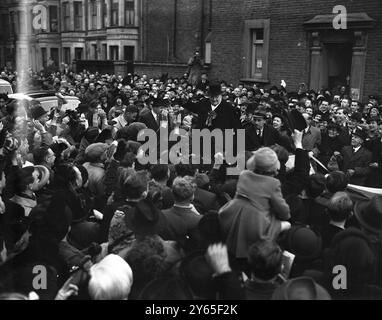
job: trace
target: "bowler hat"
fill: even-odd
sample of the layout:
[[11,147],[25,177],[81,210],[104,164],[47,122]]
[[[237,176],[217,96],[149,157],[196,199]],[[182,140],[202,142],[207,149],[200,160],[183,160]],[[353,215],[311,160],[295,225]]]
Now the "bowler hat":
[[37,119],[38,119],[47,113],[44,108],[40,105],[36,105],[36,106],[32,108],[31,113],[32,118],[36,120]]
[[99,129],[95,127],[90,127],[85,131],[84,136],[84,138],[90,143],[94,143],[97,138],[99,134]]
[[247,103],[247,113],[253,113],[257,110],[258,106],[258,104],[254,102],[250,102],[252,103]]
[[365,141],[367,137],[367,133],[363,130],[357,127],[356,131],[352,134],[359,137],[364,141]]
[[156,234],[161,231],[165,224],[165,218],[163,214],[160,210],[156,208],[152,201],[148,199],[141,199],[137,204],[132,210],[130,210],[126,216],[126,221],[128,225],[135,234],[144,235],[151,235]]
[[287,250],[291,252],[301,259],[309,260],[317,258],[320,255],[322,247],[322,240],[320,235],[313,230],[309,226],[301,225],[295,225],[288,231],[287,238]]
[[356,203],[354,210],[355,215],[361,225],[367,230],[377,234],[382,234],[382,195],[377,195],[368,201],[361,201]]
[[95,222],[85,221],[73,224],[72,225],[70,231],[67,238],[68,242],[77,249],[82,250],[88,247],[93,243],[98,241],[100,235],[99,234],[100,229],[99,228],[99,224]]
[[152,107],[155,108],[155,107],[159,108],[161,107],[165,107],[167,103],[162,99],[158,98],[154,99],[153,100]]
[[259,111],[256,111],[253,115],[254,118],[259,118],[266,119],[266,112],[258,110]]

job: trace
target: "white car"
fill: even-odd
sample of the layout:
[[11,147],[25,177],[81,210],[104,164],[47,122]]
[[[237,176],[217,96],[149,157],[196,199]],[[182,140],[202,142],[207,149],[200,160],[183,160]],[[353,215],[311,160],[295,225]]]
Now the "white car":
[[13,94],[13,90],[11,85],[8,81],[1,79],[0,80],[0,94],[5,94],[10,95],[8,94]]
[[[50,91],[38,91],[36,92],[32,92],[24,94],[25,93],[16,93],[7,95],[9,98],[21,101],[25,101],[30,106],[38,103],[48,112],[54,107],[58,107],[58,98],[54,92]],[[63,96],[66,101],[66,103],[62,105],[62,111],[70,110],[74,110],[79,106],[80,102],[79,98],[75,96]]]

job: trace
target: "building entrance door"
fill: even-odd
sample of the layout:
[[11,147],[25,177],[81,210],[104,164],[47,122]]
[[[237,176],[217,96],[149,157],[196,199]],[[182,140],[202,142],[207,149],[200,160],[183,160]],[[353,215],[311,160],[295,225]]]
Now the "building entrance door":
[[353,53],[352,43],[331,43],[329,44],[325,44],[326,61],[325,66],[323,66],[327,68],[327,80],[325,81],[327,84],[329,89],[333,89],[342,86],[349,87],[350,81],[352,61],[352,57]]

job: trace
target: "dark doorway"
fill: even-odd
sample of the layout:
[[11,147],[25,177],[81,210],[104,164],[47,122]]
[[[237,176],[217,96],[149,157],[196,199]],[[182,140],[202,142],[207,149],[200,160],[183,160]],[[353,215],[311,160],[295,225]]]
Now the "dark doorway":
[[131,61],[135,60],[134,59],[134,46],[124,46],[124,60]]
[[82,58],[83,51],[83,48],[75,48],[75,59],[78,60],[82,60],[83,56]]
[[54,65],[57,67],[59,64],[59,52],[58,48],[51,48],[50,53],[51,51],[51,57],[54,62]]
[[352,61],[352,57],[353,51],[351,43],[330,43],[325,45],[326,49],[327,64],[328,86],[331,89],[341,86],[345,86],[347,88],[350,82],[351,69]]

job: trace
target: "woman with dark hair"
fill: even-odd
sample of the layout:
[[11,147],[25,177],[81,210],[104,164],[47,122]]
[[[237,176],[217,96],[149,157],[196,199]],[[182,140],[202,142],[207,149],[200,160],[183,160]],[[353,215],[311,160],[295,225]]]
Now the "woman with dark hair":
[[292,151],[293,141],[290,135],[290,130],[287,126],[286,122],[283,116],[279,114],[275,114],[272,118],[272,124],[273,128],[277,130],[280,135],[280,141],[281,145],[287,149],[288,151]]
[[282,134],[284,133],[287,134],[287,131],[285,127],[285,122],[284,117],[279,114],[274,114],[272,118],[272,125],[276,130]]

